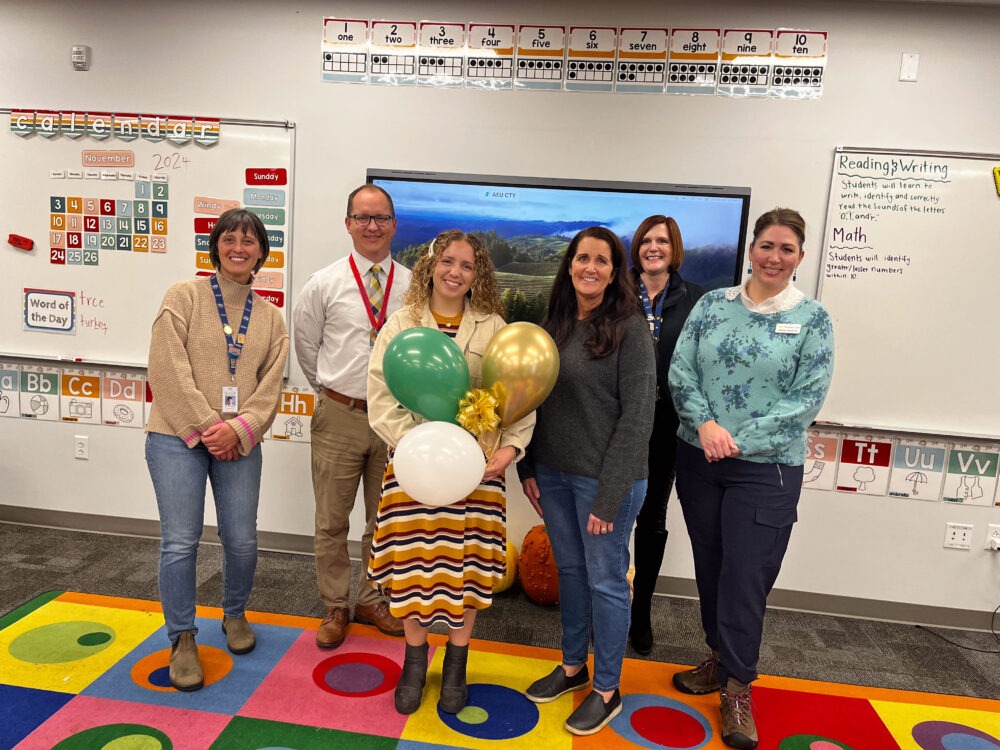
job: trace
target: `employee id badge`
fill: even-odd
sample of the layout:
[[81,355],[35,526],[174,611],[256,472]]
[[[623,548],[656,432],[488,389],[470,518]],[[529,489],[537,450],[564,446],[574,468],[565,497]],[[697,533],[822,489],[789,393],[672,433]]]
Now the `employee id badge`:
[[234,414],[239,414],[238,391],[238,386],[224,386],[222,389],[222,395],[223,413]]

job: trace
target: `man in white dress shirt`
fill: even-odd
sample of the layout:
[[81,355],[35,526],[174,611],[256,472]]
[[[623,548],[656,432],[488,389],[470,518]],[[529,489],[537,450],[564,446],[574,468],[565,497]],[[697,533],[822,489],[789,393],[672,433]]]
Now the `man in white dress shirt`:
[[[363,185],[349,194],[345,224],[354,244],[352,252],[309,277],[294,307],[294,345],[300,368],[319,396],[311,424],[312,475],[316,505],[315,526],[315,554],[319,594],[327,609],[317,635],[317,646],[334,649],[344,641],[350,618],[350,588],[351,566],[348,550],[349,518],[362,483],[367,523],[362,539],[361,560],[363,569],[368,563],[388,448],[369,427],[366,398],[367,372],[372,343],[385,320],[400,307],[411,278],[409,270],[391,259],[390,247],[397,225],[391,196],[376,185]],[[386,634],[403,636],[402,622],[390,614],[385,601],[363,575],[354,612],[355,621],[373,625]]]

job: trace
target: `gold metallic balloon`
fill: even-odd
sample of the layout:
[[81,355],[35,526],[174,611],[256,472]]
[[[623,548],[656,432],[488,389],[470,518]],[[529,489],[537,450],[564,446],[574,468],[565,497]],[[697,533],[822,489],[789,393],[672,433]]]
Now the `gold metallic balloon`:
[[559,357],[557,348],[551,336],[540,326],[527,322],[515,322],[498,331],[488,343],[484,356],[482,374],[485,387],[490,390],[499,402],[499,415],[503,425],[510,426],[537,408],[551,392],[555,384],[559,369]]

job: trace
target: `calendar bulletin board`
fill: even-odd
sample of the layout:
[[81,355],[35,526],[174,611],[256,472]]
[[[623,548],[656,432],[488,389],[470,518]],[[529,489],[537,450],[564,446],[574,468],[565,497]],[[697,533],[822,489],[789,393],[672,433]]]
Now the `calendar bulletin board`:
[[217,217],[229,208],[244,206],[260,215],[268,230],[271,252],[255,283],[255,290],[285,311],[289,310],[294,143],[294,124],[286,122],[15,109],[0,111],[7,121],[0,132],[0,154],[7,174],[0,187],[0,356],[143,367],[147,361],[150,327],[166,289],[178,280],[212,273],[207,240]]

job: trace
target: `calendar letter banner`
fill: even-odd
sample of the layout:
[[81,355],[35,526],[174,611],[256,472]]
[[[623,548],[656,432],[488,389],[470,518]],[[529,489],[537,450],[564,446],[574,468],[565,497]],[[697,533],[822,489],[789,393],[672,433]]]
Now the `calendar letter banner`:
[[270,437],[275,440],[282,440],[296,442],[310,442],[309,424],[315,408],[315,394],[309,391],[301,391],[297,388],[281,392],[277,414],[271,428]]
[[949,458],[947,472],[944,481],[943,500],[950,503],[987,506],[992,505],[997,489],[998,446],[994,444],[961,443],[953,445]]
[[948,449],[948,443],[922,440],[900,440],[895,449],[888,493],[889,497],[901,497],[934,502],[940,500],[944,481]]
[[101,424],[101,371],[89,369],[62,369],[60,380],[60,409],[62,421],[92,424]]
[[802,485],[804,489],[825,490],[834,490],[841,435],[839,433],[816,430],[808,430],[807,435],[807,444]]
[[861,437],[855,435],[843,437],[837,475],[836,490],[871,495],[885,495],[888,487],[892,449],[892,440],[884,436],[867,436]]

